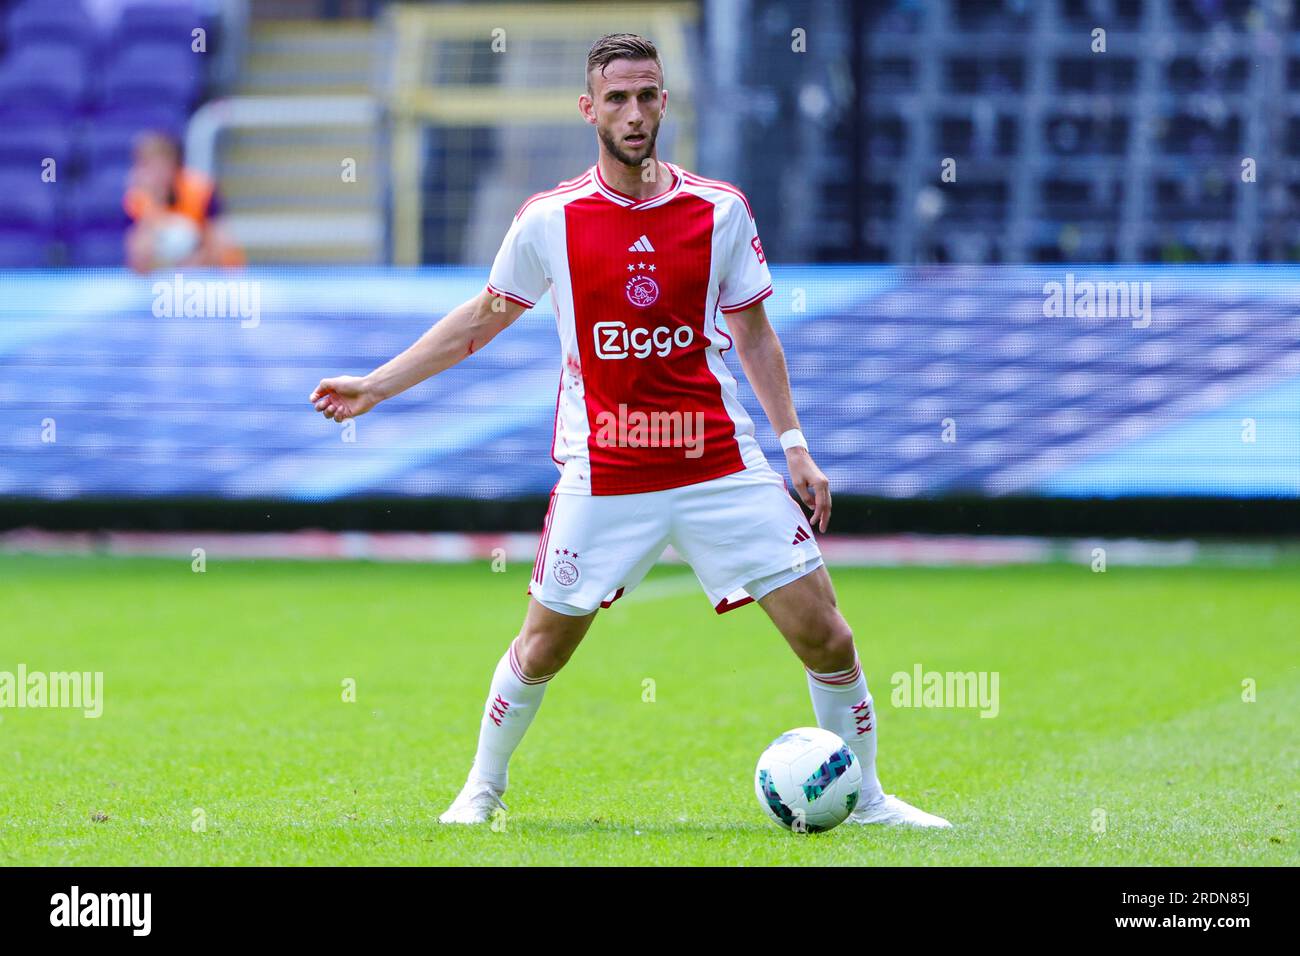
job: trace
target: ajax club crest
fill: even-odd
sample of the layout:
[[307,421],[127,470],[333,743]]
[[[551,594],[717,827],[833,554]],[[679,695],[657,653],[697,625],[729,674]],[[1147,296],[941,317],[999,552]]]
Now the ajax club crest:
[[649,264],[641,256],[647,253],[654,254],[656,251],[648,236],[643,234],[628,249],[628,253],[638,253],[637,258],[642,260],[634,262],[628,261],[626,265],[627,272],[632,274],[625,284],[625,292],[629,301],[638,308],[646,308],[652,305],[658,300],[660,292],[659,287],[653,275],[658,268],[652,260]]
[[[571,587],[576,584],[579,578],[579,570],[574,560],[579,556],[565,548],[562,553],[564,557],[559,557],[552,563],[552,571],[556,582],[565,587]],[[560,555],[561,551],[556,549],[555,554]]]
[[653,278],[647,275],[639,274],[629,279],[625,285],[625,290],[629,301],[636,307],[645,308],[654,304],[659,296],[659,287]]

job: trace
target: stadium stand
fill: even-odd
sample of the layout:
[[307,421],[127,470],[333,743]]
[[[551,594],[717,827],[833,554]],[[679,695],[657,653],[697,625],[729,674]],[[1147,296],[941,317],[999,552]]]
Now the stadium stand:
[[[232,123],[222,131],[215,151],[213,171],[221,183],[228,226],[254,262],[376,264],[387,259],[386,214],[387,175],[378,111],[359,122],[344,119],[339,104],[373,99],[380,56],[379,34],[372,21],[260,20],[252,23],[244,65],[237,84],[220,108],[228,112],[231,103],[284,104],[255,124]],[[355,172],[344,180],[344,161]]]
[[[748,181],[765,169],[789,191],[806,168],[819,175],[817,233],[784,231],[793,208],[756,196],[759,219],[779,228],[767,246],[774,256],[801,261],[996,262],[1295,261],[1300,248],[1278,223],[1294,218],[1298,166],[1291,157],[1298,127],[1289,98],[1300,85],[1292,32],[1300,22],[1298,5],[1222,0],[1050,0],[896,0],[887,3],[842,5],[814,37],[831,50],[818,53],[860,78],[854,93],[836,93],[832,81],[812,78],[825,103],[825,139],[807,146],[799,161],[775,167],[754,156],[741,178]],[[787,88],[763,66],[775,45],[788,43],[779,0],[757,0],[755,23],[769,25],[746,66],[746,79],[797,109],[816,98]],[[1242,179],[1245,160],[1281,174],[1269,184]],[[859,174],[845,176],[843,164],[818,161],[818,155],[856,157]],[[944,183],[939,175],[944,158],[955,159],[957,182]],[[772,135],[779,118],[758,121],[754,139]],[[1104,29],[1104,52],[1092,31]]]
[[590,132],[576,111],[587,49],[601,33],[631,30],[653,35],[670,70],[671,120],[660,129],[660,155],[693,169],[696,157],[695,68],[690,37],[699,13],[695,4],[677,2],[561,3],[478,5],[396,5],[388,8],[383,24],[388,55],[382,90],[391,120],[392,256],[397,264],[490,262],[502,232],[523,199],[583,171],[596,159]]
[[[185,132],[192,159],[218,176],[227,214],[253,265],[235,290],[258,295],[262,317],[159,315],[153,280],[73,270],[0,276],[0,495],[45,497],[182,495],[327,501],[369,495],[505,498],[544,494],[555,480],[546,445],[554,409],[557,344],[545,301],[483,354],[359,422],[355,446],[303,405],[322,375],[368,371],[408,345],[439,315],[482,289],[490,260],[520,199],[590,165],[595,149],[573,106],[587,42],[605,28],[641,29],[657,38],[668,65],[672,118],[661,139],[663,156],[741,184],[755,209],[777,286],[767,305],[788,350],[798,407],[838,492],[863,495],[1300,495],[1300,328],[1290,273],[1259,266],[1101,267],[1105,263],[1296,259],[1293,206],[1300,189],[1300,124],[1288,92],[1300,89],[1300,59],[1289,36],[1300,14],[1227,0],[951,0],[796,4],[813,55],[790,64],[791,18],[777,1],[629,4],[389,5],[281,0],[259,7],[235,83],[226,82],[221,59],[244,35],[186,0],[160,5],[152,0],[95,3],[0,0],[0,268],[121,266],[122,192],[134,137],[146,127]],[[1044,316],[1045,284],[1080,279],[1151,283],[1150,320]],[[211,61],[185,55],[194,21],[225,33]],[[193,395],[192,382],[239,386],[256,411]],[[511,57],[494,56],[481,40],[506,16]],[[44,160],[55,160],[60,189],[35,186]],[[1243,157],[1269,170],[1268,182],[1243,181]],[[1106,53],[1088,49],[1098,17],[1108,25]],[[40,419],[57,418],[59,441],[42,441]],[[357,182],[340,179],[340,158],[356,160]],[[942,182],[940,162],[955,157],[957,182]],[[886,260],[891,266],[831,265],[843,259]],[[311,20],[328,8],[351,19]]]
[[34,268],[53,265],[109,266],[122,264],[123,196],[131,139],[139,132],[156,128],[179,136],[192,109],[208,93],[207,59],[191,51],[193,29],[214,27],[195,4],[130,2],[95,9],[111,14],[107,20],[93,17],[81,0],[62,0],[58,5],[32,0],[0,5],[5,28],[4,54],[0,59],[0,120],[6,127],[0,151],[0,268]]

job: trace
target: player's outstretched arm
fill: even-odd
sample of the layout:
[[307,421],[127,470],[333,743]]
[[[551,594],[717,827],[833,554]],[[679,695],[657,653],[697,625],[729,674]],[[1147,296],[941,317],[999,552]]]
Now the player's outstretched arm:
[[[726,319],[743,369],[777,435],[801,427],[793,403],[784,351],[761,302],[747,309],[728,314]],[[807,448],[795,446],[786,451],[787,465],[796,493],[813,513],[811,523],[824,533],[827,529],[831,513],[831,498],[828,479],[817,466]]]
[[450,311],[405,351],[365,376],[341,376],[322,380],[310,396],[315,408],[327,418],[340,422],[364,414],[378,404],[449,368],[480,349],[511,324],[525,311],[524,306],[486,291]]

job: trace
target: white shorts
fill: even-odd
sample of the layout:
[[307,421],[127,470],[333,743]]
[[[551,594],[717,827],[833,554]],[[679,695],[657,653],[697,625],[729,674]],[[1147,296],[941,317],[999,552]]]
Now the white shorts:
[[722,613],[758,599],[821,566],[822,558],[802,510],[787,493],[784,480],[766,464],[728,476],[666,490],[634,494],[598,496],[552,492],[528,592],[541,604],[560,613],[579,616],[610,605],[636,587],[670,544],[690,565],[716,611]]

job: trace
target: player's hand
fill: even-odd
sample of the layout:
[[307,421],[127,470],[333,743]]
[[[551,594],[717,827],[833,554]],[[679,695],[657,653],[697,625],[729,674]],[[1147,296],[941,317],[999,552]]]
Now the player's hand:
[[816,465],[807,449],[796,446],[787,451],[787,464],[796,492],[807,507],[813,512],[811,522],[820,532],[825,533],[829,523],[831,512],[831,498],[828,479]]
[[310,396],[315,408],[327,418],[339,422],[362,415],[377,405],[382,399],[364,377],[341,376],[333,378],[323,379]]

